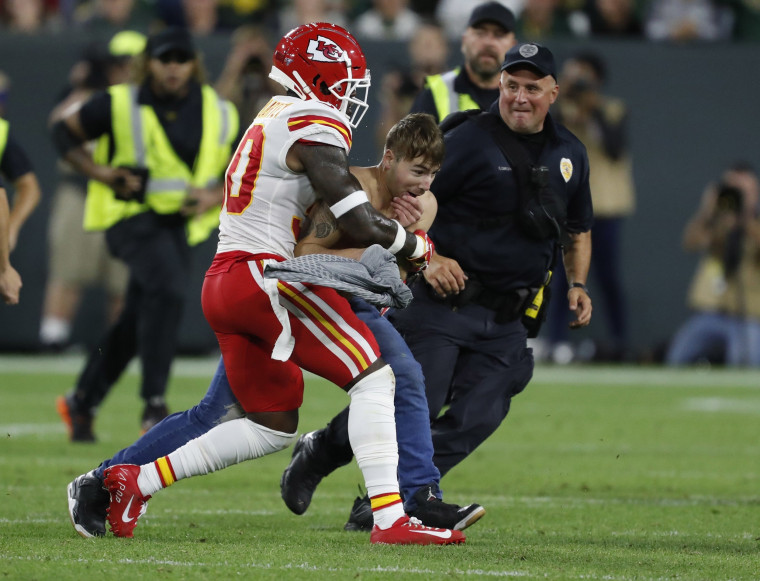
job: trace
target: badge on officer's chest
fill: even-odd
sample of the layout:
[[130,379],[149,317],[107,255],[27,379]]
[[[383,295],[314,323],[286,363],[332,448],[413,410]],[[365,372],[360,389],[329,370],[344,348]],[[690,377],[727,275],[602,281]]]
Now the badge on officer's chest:
[[560,170],[563,177],[566,183],[571,179],[573,172],[573,166],[571,160],[567,158],[562,158],[560,162]]

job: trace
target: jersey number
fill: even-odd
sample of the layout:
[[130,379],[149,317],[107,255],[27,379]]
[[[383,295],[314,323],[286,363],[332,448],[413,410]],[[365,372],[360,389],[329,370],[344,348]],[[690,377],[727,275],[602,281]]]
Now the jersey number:
[[253,193],[262,163],[265,136],[261,125],[252,125],[241,140],[227,169],[225,177],[225,206],[228,214],[240,215],[250,206],[253,199]]

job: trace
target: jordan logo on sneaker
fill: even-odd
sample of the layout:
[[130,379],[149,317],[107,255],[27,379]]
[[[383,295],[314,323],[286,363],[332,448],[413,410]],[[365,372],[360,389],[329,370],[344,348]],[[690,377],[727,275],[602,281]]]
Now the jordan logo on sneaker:
[[416,533],[436,536],[446,540],[452,536],[452,531],[447,529],[445,530],[429,530],[431,529],[423,530],[419,530],[411,529],[407,532]]
[[437,500],[437,498],[433,492],[432,489],[432,487],[429,487],[428,490],[428,495],[427,500],[429,501],[433,500]]
[[130,517],[129,515],[129,511],[131,507],[134,496],[131,496],[129,501],[124,511],[122,516],[122,520],[127,523],[132,521],[136,517]]

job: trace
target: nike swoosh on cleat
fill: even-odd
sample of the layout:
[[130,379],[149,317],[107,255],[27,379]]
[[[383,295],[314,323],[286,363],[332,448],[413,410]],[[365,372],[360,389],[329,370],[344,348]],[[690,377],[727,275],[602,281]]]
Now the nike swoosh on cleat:
[[134,501],[134,496],[131,496],[129,501],[124,511],[123,510],[122,520],[127,523],[132,521],[135,518],[129,516],[129,512],[133,499]]
[[451,530],[440,531],[422,530],[418,530],[410,529],[409,532],[421,534],[431,535],[445,539],[451,538],[452,534]]

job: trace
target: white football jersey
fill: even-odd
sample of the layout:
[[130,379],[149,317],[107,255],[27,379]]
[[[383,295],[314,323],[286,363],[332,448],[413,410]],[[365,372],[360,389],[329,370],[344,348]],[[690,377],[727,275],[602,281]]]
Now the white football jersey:
[[347,118],[336,109],[316,101],[305,101],[291,96],[274,96],[257,115],[238,145],[225,174],[225,198],[220,217],[220,231],[217,252],[244,251],[255,253],[270,253],[291,259],[306,212],[316,200],[316,195],[306,174],[293,172],[286,166],[286,155],[293,144],[299,140],[342,147],[348,153],[351,147],[352,134]]

